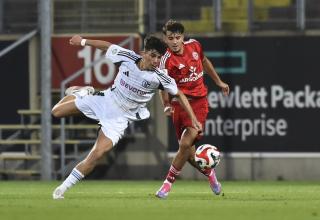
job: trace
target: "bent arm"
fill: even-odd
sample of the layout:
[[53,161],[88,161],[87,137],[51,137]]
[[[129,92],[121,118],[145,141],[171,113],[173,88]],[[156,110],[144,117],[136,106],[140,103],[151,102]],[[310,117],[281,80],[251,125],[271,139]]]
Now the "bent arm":
[[220,87],[224,95],[228,95],[229,93],[229,88],[228,84],[227,84],[222,81],[217,73],[214,68],[213,65],[210,60],[206,57],[205,56],[202,62],[204,70],[210,77],[215,83],[216,85]]
[[[105,51],[113,44],[107,41],[99,40],[85,39],[78,35],[74,35],[69,41],[70,45],[76,46],[91,46],[99,49]],[[85,40],[83,45],[81,43],[82,40]]]

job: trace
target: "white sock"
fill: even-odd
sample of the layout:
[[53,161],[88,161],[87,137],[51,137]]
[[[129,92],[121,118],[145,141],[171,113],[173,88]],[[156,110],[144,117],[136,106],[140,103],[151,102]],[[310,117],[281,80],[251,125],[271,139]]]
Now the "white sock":
[[87,90],[83,89],[81,89],[77,91],[72,94],[75,95],[81,98],[83,98],[85,96],[89,95]]
[[66,188],[67,189],[71,188],[71,187],[84,178],[84,176],[80,171],[75,168],[72,171],[62,184],[62,186]]
[[71,92],[70,96],[71,95],[72,95],[76,97],[76,98],[80,98],[81,99],[85,96],[89,95],[88,92],[89,94],[88,90],[79,88],[80,89],[75,89],[72,91]]
[[71,95],[76,97],[77,98],[81,98],[79,99],[83,98],[79,95],[81,94],[79,94],[76,92],[77,93],[72,93]]

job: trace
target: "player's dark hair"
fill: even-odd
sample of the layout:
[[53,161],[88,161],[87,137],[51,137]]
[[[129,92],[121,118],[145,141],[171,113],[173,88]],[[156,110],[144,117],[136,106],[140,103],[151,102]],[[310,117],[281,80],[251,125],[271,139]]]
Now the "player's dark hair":
[[144,43],[144,47],[145,51],[155,50],[161,54],[162,55],[164,55],[167,49],[167,46],[165,42],[158,38],[153,36],[149,36],[145,38]]
[[178,22],[174,20],[170,19],[163,27],[162,30],[163,34],[166,34],[168,30],[169,31],[173,33],[176,33],[183,34],[185,29],[182,23]]

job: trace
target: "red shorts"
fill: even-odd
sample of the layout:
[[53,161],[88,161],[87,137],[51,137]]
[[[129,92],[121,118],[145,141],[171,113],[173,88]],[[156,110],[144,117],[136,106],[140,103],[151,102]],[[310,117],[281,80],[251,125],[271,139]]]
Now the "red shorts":
[[[173,122],[178,140],[180,140],[181,136],[183,132],[186,127],[193,127],[193,126],[192,122],[187,113],[180,105],[178,101],[172,101],[172,106],[174,111],[172,116]],[[204,129],[205,123],[208,113],[209,109],[208,108],[208,104],[207,97],[200,97],[202,98],[198,98],[189,100],[189,102],[196,116],[198,121],[202,124],[202,128]],[[197,140],[200,140],[202,136],[198,135]]]

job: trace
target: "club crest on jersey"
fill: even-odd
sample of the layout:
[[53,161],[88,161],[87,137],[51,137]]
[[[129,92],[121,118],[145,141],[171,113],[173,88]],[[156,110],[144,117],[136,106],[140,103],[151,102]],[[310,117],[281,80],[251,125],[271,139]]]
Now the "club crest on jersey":
[[195,60],[198,60],[199,58],[199,57],[198,53],[194,51],[193,53],[192,51],[192,55]]
[[143,80],[142,85],[145,89],[146,88],[150,87],[151,84],[147,81],[145,80]]
[[117,49],[113,49],[112,52],[112,54],[116,54],[117,53]]

